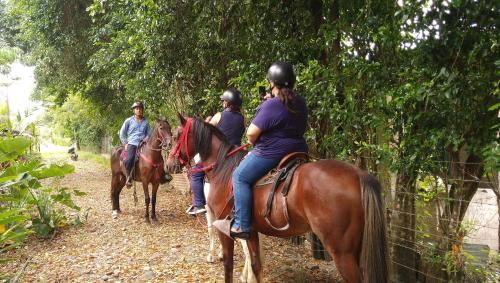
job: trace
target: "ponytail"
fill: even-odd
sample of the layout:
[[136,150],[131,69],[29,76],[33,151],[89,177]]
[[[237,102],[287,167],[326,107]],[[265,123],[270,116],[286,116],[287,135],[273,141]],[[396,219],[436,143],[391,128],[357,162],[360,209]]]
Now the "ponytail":
[[294,91],[290,88],[280,88],[277,97],[281,100],[284,105],[285,109],[290,112],[296,114],[299,112],[297,109],[295,102],[295,95]]

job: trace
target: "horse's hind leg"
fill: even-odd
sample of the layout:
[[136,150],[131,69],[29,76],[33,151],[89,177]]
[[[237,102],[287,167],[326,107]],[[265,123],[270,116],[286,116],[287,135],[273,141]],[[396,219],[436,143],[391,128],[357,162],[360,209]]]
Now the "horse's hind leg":
[[150,200],[148,187],[148,183],[143,182],[143,187],[145,202],[146,209],[145,212],[145,220],[148,224],[150,222],[149,217],[149,208]]
[[125,183],[124,177],[123,179],[121,175],[122,174],[112,174],[111,189],[110,191],[112,203],[112,216],[113,218],[117,218],[118,214],[121,210],[120,209],[119,197],[122,189]]
[[345,281],[349,283],[356,283],[361,282],[361,276],[357,261],[355,256],[353,253],[345,252],[333,252],[333,256],[335,264],[338,270]]
[[359,237],[353,236],[352,234],[345,232],[337,237],[330,235],[327,237],[322,232],[314,231],[323,244],[325,248],[332,256],[336,267],[345,282],[352,283],[356,283],[361,282],[361,275],[358,262],[360,246]]
[[152,183],[152,195],[151,204],[152,206],[151,219],[156,222],[157,220],[155,208],[156,206],[156,202],[157,192],[159,185],[154,183],[153,185]]

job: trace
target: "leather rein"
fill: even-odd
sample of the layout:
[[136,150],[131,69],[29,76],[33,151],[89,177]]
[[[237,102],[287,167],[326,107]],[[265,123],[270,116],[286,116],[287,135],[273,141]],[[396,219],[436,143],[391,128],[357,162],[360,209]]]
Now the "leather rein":
[[[163,157],[160,162],[156,163],[154,163],[152,159],[149,158],[145,155],[141,151],[140,156],[145,162],[151,166],[156,169],[155,172],[155,177],[158,178],[160,177],[160,168],[161,170],[163,163],[164,165]],[[168,150],[168,142],[167,138],[161,131],[157,131],[159,137],[156,138],[156,142],[160,142],[160,145],[159,143],[160,148],[157,149],[150,146],[146,144],[152,151],[163,151]]]

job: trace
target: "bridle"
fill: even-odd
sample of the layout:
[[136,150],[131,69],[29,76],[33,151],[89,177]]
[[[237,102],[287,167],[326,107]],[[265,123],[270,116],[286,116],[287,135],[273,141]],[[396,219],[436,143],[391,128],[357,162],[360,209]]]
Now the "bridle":
[[[181,128],[178,129],[183,129],[182,133],[176,145],[169,155],[169,158],[174,158],[178,160],[182,166],[184,166],[188,165],[191,159],[189,154],[188,145],[188,136],[190,129],[192,121],[192,118],[187,118],[186,124],[185,124],[184,128],[179,127]],[[184,150],[186,155],[186,160],[184,160],[180,154],[182,146],[184,146]]]
[[169,142],[168,136],[167,136],[161,131],[159,130],[157,131],[158,135],[156,139],[156,142],[159,142],[159,147],[161,148],[156,149],[151,147],[150,149],[154,151],[168,151],[169,149]]
[[[162,131],[159,128],[157,131],[157,135],[156,142],[157,142],[161,143],[159,144],[160,148],[156,149],[151,147],[152,146],[148,146],[150,150],[155,151],[168,151],[169,149],[169,144],[170,142],[168,136],[164,135]],[[152,159],[148,158],[146,155],[141,152],[140,157],[148,164],[155,168],[155,176],[158,180],[160,177],[160,171],[164,162],[162,157],[161,162],[155,163],[154,163]]]
[[[188,136],[192,121],[192,118],[188,118],[184,128],[178,128],[183,130],[181,135],[174,149],[170,153],[169,158],[173,158],[178,159],[181,166],[185,166],[189,164],[190,160],[191,160],[188,148]],[[193,173],[212,170],[216,165],[216,163],[196,169],[188,169],[189,173]],[[228,157],[241,150],[251,145],[248,143],[234,149],[225,156]],[[180,154],[182,147],[183,147],[186,154],[186,160],[184,160]]]

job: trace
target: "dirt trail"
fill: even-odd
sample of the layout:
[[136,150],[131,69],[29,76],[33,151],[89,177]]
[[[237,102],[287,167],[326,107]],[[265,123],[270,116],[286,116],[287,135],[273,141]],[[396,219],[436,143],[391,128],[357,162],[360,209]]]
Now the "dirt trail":
[[[51,241],[47,240],[43,241],[31,237],[22,248],[9,252],[7,256],[14,260],[0,266],[0,272],[13,274],[25,267],[24,271],[19,279],[20,282],[203,282],[223,282],[223,262],[206,263],[208,242],[204,219],[191,217],[183,212],[190,202],[188,195],[180,193],[179,188],[169,189],[165,186],[161,187],[158,194],[157,206],[158,224],[149,225],[143,222],[144,208],[142,188],[137,188],[139,203],[134,207],[132,189],[123,189],[121,197],[122,213],[118,219],[112,220],[109,196],[110,170],[90,161],[78,161],[73,163],[76,168],[75,173],[64,178],[61,182],[62,186],[79,189],[89,194],[75,199],[77,203],[83,209],[90,209],[87,220],[83,224],[62,229]],[[289,240],[263,237],[262,241],[265,255],[264,276],[265,282],[333,282],[337,276],[333,265],[312,259],[308,243],[304,246],[293,246]],[[243,265],[241,249],[236,247],[235,265],[235,283],[239,276]]]

